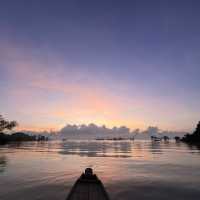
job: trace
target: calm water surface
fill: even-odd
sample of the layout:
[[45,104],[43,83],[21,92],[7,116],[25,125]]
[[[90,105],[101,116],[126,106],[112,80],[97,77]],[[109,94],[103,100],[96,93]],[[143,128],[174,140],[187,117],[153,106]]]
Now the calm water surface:
[[133,199],[142,200],[168,200],[166,199],[183,200],[200,199],[200,150],[196,147],[192,147],[182,143],[169,142],[167,143],[161,142],[141,141],[136,141],[55,141],[40,143],[35,142],[16,144],[12,144],[4,146],[0,146],[0,200],[11,200],[15,199],[20,200],[64,200],[74,182],[86,167],[93,167],[96,174],[100,177],[106,188],[112,200],[129,200]]

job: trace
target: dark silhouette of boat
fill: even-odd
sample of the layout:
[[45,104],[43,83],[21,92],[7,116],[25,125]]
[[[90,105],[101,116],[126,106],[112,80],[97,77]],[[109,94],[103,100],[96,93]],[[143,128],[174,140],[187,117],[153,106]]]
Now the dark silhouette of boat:
[[70,192],[66,200],[108,200],[110,199],[102,183],[98,177],[94,174],[93,175],[93,170],[90,168],[86,168],[85,171],[75,183]]
[[163,139],[155,136],[151,136],[151,140],[157,142],[161,141]]

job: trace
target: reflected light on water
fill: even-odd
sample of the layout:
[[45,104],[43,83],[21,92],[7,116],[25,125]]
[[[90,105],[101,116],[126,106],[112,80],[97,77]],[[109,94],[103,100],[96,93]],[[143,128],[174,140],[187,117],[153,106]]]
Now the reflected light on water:
[[134,198],[141,199],[195,199],[200,193],[200,182],[198,177],[200,177],[200,151],[198,147],[190,146],[182,143],[168,142],[134,141],[76,141],[67,141],[29,142],[18,144],[11,144],[0,147],[0,199],[6,200],[17,199],[57,199],[65,199],[72,185],[86,167],[93,167],[98,176],[102,179],[112,199],[130,199]]

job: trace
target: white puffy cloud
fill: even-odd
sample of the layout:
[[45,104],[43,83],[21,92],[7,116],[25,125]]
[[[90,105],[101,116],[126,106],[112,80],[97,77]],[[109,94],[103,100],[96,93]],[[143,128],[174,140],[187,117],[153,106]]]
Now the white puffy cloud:
[[94,124],[84,125],[85,124],[81,125],[77,126],[78,125],[71,125],[67,124],[66,126],[62,128],[59,132],[60,137],[63,138],[78,138],[82,139],[84,138],[88,139],[101,138],[106,137],[104,138],[113,137],[130,137],[131,134],[130,129],[124,126],[118,127],[108,128],[104,125],[102,126],[98,126]]
[[127,127],[126,126],[122,126],[118,127],[108,128],[104,125],[103,126],[99,126],[94,124],[84,125],[71,125],[67,124],[66,126],[61,129],[58,133],[58,134],[61,138],[78,139],[85,139],[106,138],[110,138],[117,137],[128,138],[133,137],[147,139],[151,137],[152,136],[156,136],[161,137],[165,135],[171,137],[171,138],[177,135],[184,134],[186,134],[182,132],[166,131],[161,131],[158,127],[150,126],[145,130],[136,129],[132,131]]
[[60,130],[56,132],[52,132],[44,131],[40,132],[30,131],[22,131],[31,134],[39,134],[43,135],[48,136],[55,139],[61,139],[65,138],[70,139],[85,139],[106,138],[112,138],[117,137],[128,138],[133,137],[137,139],[150,139],[151,136],[154,136],[161,137],[165,135],[171,138],[174,138],[174,136],[182,136],[187,133],[183,132],[171,131],[168,131],[159,129],[159,128],[154,126],[150,126],[145,130],[136,129],[131,131],[128,127],[124,126],[116,127],[109,128],[104,125],[103,126],[99,126],[95,124],[92,123],[88,125],[83,124],[81,125],[72,125],[68,124],[65,126]]

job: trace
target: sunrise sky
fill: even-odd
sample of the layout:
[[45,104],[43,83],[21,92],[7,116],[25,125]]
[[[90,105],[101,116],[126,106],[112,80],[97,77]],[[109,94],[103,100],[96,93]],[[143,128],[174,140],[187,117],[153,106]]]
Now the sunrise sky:
[[140,0],[136,1],[100,0],[64,0],[56,1],[22,0],[14,1],[9,0],[0,2],[0,114],[11,120],[18,120],[20,129],[37,130],[58,130],[67,123],[72,124],[86,124],[93,123],[110,127],[124,125],[132,129],[137,128],[144,129],[150,125],[159,127],[166,130],[191,130],[200,118],[200,83],[199,79],[200,73],[200,1],[158,1],[146,1]]

